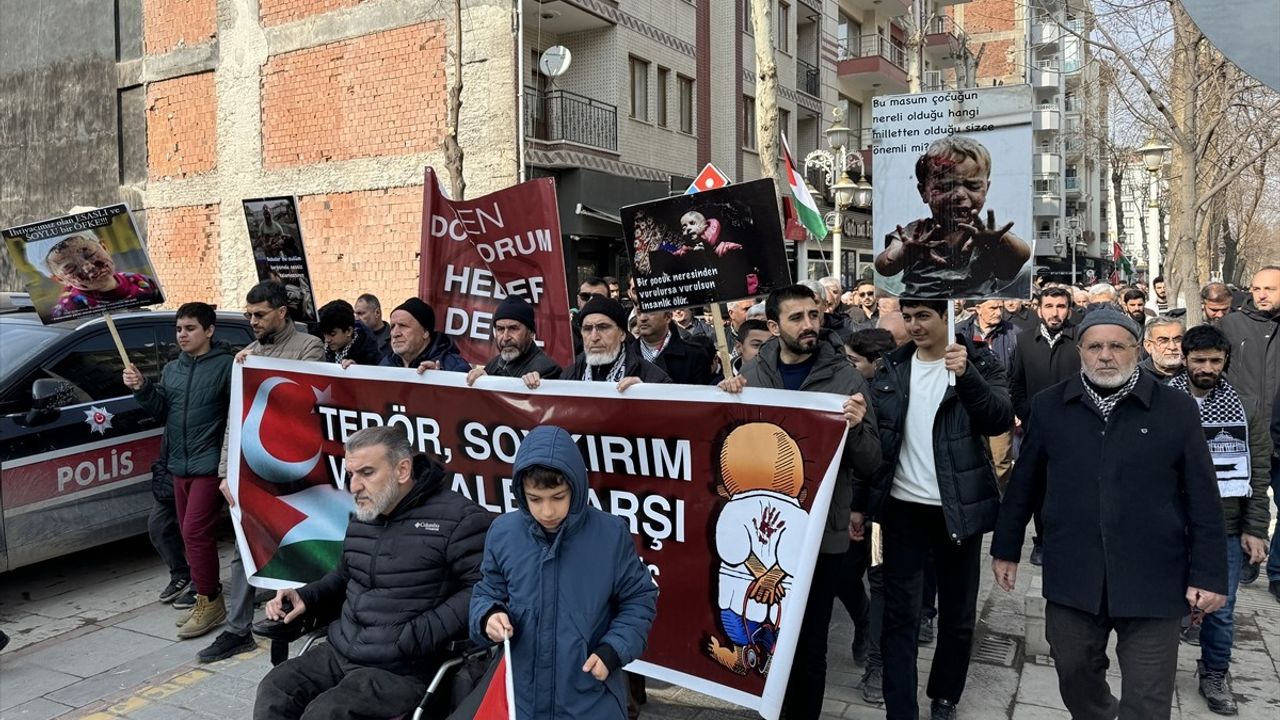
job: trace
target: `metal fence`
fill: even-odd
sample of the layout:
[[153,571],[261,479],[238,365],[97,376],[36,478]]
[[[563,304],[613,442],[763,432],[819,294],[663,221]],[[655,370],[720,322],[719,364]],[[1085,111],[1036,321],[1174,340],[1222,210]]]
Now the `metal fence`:
[[796,58],[797,67],[797,89],[810,95],[816,97],[820,97],[820,91],[819,72],[817,67],[801,59]]
[[860,57],[881,56],[900,68],[906,68],[906,50],[882,35],[872,34],[856,38],[847,38],[839,42],[837,48],[838,59],[843,60]]
[[526,137],[549,142],[570,142],[611,151],[617,151],[617,110],[616,106],[565,90],[541,91],[534,87],[526,86],[524,121]]

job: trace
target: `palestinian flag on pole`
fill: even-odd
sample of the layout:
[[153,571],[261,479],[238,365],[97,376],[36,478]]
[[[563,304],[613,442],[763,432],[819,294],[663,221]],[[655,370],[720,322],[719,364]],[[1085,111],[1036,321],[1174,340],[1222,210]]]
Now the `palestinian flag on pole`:
[[480,681],[472,692],[463,700],[447,720],[516,720],[514,694],[513,675],[510,660],[510,649],[509,640],[504,640],[501,652],[496,655]]
[[781,138],[786,167],[787,179],[794,200],[795,208],[800,221],[817,240],[822,240],[828,233],[828,229],[822,216],[802,177],[798,172],[784,133]]
[[1121,246],[1118,241],[1113,241],[1113,260],[1116,270],[1120,275],[1127,282],[1131,280],[1134,274],[1133,266],[1127,256],[1125,255]]

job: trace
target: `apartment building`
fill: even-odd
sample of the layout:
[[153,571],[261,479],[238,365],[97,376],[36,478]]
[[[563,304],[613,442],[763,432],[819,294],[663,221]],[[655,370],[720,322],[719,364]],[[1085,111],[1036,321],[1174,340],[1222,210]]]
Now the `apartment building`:
[[1105,146],[1107,135],[1106,97],[1098,82],[1099,65],[1081,36],[1089,33],[1090,2],[1085,0],[975,0],[964,8],[971,46],[978,58],[977,85],[1030,83],[1035,91],[1033,169],[1034,186],[1033,215],[1036,264],[1047,277],[1062,281],[1086,282],[1090,278],[1104,278],[1111,270],[1111,248],[1107,226],[1108,174]]

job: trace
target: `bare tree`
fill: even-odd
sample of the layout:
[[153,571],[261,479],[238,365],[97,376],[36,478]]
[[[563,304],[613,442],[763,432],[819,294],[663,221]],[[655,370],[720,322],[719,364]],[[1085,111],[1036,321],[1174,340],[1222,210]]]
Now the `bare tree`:
[[447,170],[449,174],[451,199],[464,200],[466,188],[464,173],[464,152],[458,140],[462,102],[463,82],[462,38],[463,33],[461,0],[453,0],[454,40],[453,48],[449,52],[453,62],[453,80],[448,92],[448,130],[443,141]]
[[771,17],[772,0],[752,0],[750,9],[753,28],[756,66],[756,126],[757,146],[760,158],[762,175],[776,181],[779,158],[779,142],[777,100],[777,68],[774,56],[775,51]]

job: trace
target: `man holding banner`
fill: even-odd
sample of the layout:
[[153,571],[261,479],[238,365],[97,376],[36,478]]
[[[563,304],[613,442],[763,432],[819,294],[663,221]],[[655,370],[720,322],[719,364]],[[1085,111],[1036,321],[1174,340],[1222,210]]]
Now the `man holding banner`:
[[843,408],[849,427],[841,465],[829,510],[798,639],[795,658],[783,705],[788,720],[815,720],[820,716],[825,689],[827,644],[832,609],[839,582],[846,577],[841,568],[854,530],[849,521],[854,475],[869,477],[880,464],[880,446],[876,433],[875,413],[866,399],[868,394],[866,383],[822,328],[823,318],[815,294],[802,284],[778,289],[769,295],[766,305],[768,325],[775,338],[765,343],[754,359],[744,363],[741,374],[720,384],[721,389],[736,393],[747,387],[768,388],[839,394],[848,398]]
[[521,377],[536,372],[543,379],[559,379],[562,369],[538,346],[536,336],[536,315],[533,306],[520,295],[510,295],[502,301],[494,312],[493,323],[494,343],[499,353],[485,365],[474,368],[468,373],[467,382],[472,385],[481,375],[492,375],[504,377]]
[[471,367],[459,353],[456,346],[449,336],[436,330],[436,321],[434,309],[420,298],[413,297],[400,304],[390,315],[391,335],[390,345],[391,353],[383,357],[381,366],[432,369],[459,372],[469,372]]

